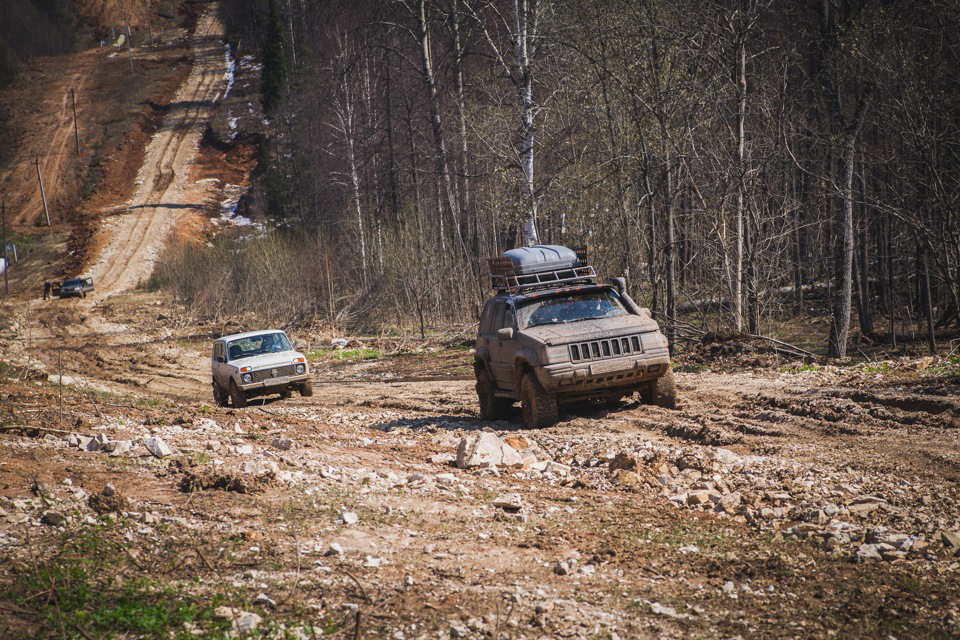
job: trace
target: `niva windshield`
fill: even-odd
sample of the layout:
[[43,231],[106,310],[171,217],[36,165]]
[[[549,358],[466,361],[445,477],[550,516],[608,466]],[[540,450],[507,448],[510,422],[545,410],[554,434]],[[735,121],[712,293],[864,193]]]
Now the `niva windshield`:
[[228,345],[228,352],[231,361],[263,354],[292,350],[290,344],[286,336],[282,333],[266,333],[230,341]]
[[517,304],[517,313],[519,325],[523,329],[536,326],[552,324],[565,324],[585,320],[622,316],[629,314],[615,292],[607,290],[577,293],[543,299],[531,300]]

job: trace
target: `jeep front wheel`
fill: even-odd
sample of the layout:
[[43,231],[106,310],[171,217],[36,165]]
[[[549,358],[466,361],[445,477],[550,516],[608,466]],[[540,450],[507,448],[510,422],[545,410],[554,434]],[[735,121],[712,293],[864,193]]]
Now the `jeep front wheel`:
[[496,397],[495,392],[496,388],[485,369],[481,369],[477,375],[476,390],[480,408],[480,415],[482,419],[493,421],[505,419],[508,415],[512,405],[510,401]]
[[673,371],[668,368],[665,374],[656,380],[647,383],[646,388],[641,391],[641,396],[644,402],[648,404],[652,404],[663,408],[674,409],[676,408],[677,393],[675,379]]
[[212,384],[213,394],[213,400],[216,405],[221,407],[225,407],[228,405],[229,397],[223,390],[217,382],[213,380]]
[[313,395],[313,386],[311,380],[306,380],[301,384],[300,389],[300,395],[303,397],[309,397]]
[[230,398],[235,408],[242,408],[246,407],[247,403],[246,393],[239,389],[234,381],[231,381],[230,386]]
[[527,372],[522,379],[520,389],[520,395],[523,418],[527,428],[543,428],[551,426],[559,420],[559,407],[557,397],[546,392],[540,384],[533,372]]

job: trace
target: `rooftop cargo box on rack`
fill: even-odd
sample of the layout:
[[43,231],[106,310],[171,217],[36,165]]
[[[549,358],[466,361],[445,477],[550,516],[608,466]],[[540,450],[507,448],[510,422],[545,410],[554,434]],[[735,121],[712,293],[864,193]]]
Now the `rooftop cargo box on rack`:
[[572,249],[563,246],[547,245],[539,245],[531,247],[527,247],[509,250],[503,253],[502,257],[507,258],[511,261],[514,271],[517,275],[522,275],[573,268],[581,265],[578,256]]

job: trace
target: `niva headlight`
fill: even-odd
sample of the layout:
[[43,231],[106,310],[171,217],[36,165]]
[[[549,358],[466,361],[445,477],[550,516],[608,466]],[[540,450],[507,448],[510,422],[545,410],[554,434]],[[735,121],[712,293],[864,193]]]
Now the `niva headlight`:
[[296,373],[299,374],[304,374],[305,372],[305,365],[303,364],[297,364],[295,368]]
[[247,384],[252,382],[252,374],[248,373],[242,375],[241,379],[243,383],[247,383]]

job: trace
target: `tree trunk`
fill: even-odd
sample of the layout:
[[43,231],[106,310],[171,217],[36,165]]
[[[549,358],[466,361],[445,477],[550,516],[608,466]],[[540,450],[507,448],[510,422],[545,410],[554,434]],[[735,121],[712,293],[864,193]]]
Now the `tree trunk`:
[[676,315],[676,286],[675,243],[675,226],[673,200],[673,169],[669,151],[666,155],[666,188],[665,193],[666,215],[666,311],[668,319],[667,334],[669,348],[672,353],[674,346]]
[[[528,32],[530,12],[536,9],[528,6],[527,0],[513,0],[514,18],[514,42],[515,62],[519,71],[517,84],[521,108],[522,127],[520,157],[524,177],[526,208],[523,226],[525,246],[532,246],[540,243],[537,228],[538,213],[534,177],[534,109],[532,79],[530,64],[530,46],[529,39],[537,34]],[[536,0],[529,0],[534,7]]]
[[435,82],[426,13],[425,0],[419,0],[417,18],[419,47],[421,56],[422,71],[427,89],[430,105],[430,118],[435,147],[435,159],[437,175],[437,192],[445,195],[445,201],[453,224],[457,233],[461,246],[465,247],[461,232],[459,218],[459,209],[449,169],[448,155],[443,131],[440,110],[440,98]]
[[936,345],[934,329],[933,310],[930,281],[929,256],[929,244],[923,243],[921,250],[923,292],[925,313],[927,322],[927,332],[928,344],[931,354],[935,355],[937,350]]
[[832,322],[828,348],[828,357],[846,358],[847,345],[852,308],[852,284],[854,231],[853,226],[853,200],[852,196],[855,149],[856,140],[853,134],[848,134],[844,142],[843,161],[843,180],[841,190],[842,205],[838,210],[836,232],[839,236],[835,244],[834,260],[835,272],[835,296]]
[[737,191],[734,228],[735,226],[733,277],[731,296],[732,300],[731,309],[733,328],[738,333],[743,331],[743,275],[744,235],[745,147],[745,124],[747,91],[746,68],[746,48],[743,34],[738,33],[736,50],[737,104]]

